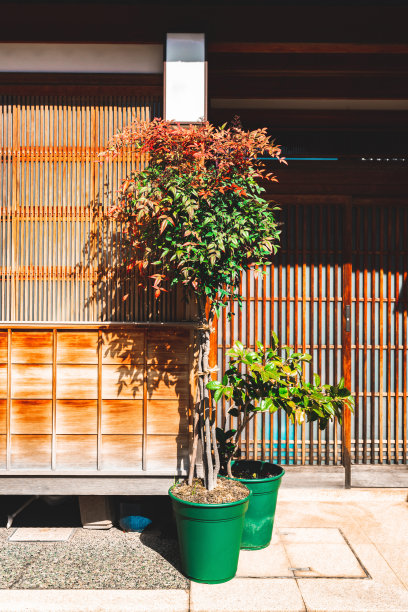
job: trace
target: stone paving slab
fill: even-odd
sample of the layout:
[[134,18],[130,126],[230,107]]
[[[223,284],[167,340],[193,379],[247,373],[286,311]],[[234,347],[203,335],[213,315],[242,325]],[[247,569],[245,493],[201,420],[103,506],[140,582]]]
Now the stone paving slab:
[[75,529],[73,528],[49,528],[45,527],[29,528],[23,528],[21,527],[14,530],[8,539],[9,542],[59,542],[68,541],[74,533]]
[[189,612],[189,594],[187,590],[107,590],[101,591],[79,590],[75,591],[69,590],[52,590],[44,591],[34,590],[0,591],[0,612],[7,612]]
[[237,573],[237,577],[250,577],[261,578],[272,577],[277,578],[282,577],[294,578],[294,573],[289,569],[291,564],[277,530],[273,534],[272,541],[269,547],[256,551],[244,550],[240,551],[240,554]]
[[192,582],[190,590],[190,612],[304,612],[305,607],[296,581],[288,579],[242,578],[236,578],[226,583],[215,585],[207,585]]
[[408,612],[408,591],[400,586],[383,584],[372,580],[333,580],[327,579],[315,580],[299,579],[297,583],[308,611],[319,612]]

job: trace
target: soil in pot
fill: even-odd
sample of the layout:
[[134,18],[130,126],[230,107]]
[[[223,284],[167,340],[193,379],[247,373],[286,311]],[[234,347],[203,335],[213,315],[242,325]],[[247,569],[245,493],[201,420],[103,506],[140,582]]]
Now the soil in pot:
[[248,496],[248,489],[242,482],[220,478],[217,483],[217,485],[211,492],[205,488],[202,479],[194,479],[191,486],[185,482],[176,484],[171,490],[172,494],[179,499],[192,503],[207,504],[218,504],[229,503],[241,500]]
[[182,568],[184,575],[190,579],[198,582],[211,583],[226,582],[234,577],[237,569],[245,513],[248,507],[248,503],[251,493],[240,481],[225,481],[220,478],[217,487],[211,492],[207,491],[200,480],[195,480],[191,487],[183,483],[174,486],[169,491],[176,519]]

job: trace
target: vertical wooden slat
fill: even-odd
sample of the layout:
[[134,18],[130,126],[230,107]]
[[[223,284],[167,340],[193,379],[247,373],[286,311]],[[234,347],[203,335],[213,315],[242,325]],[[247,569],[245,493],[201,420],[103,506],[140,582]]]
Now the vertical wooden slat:
[[51,469],[54,470],[56,469],[56,391],[57,369],[57,330],[53,328],[52,335],[52,427],[51,450]]
[[[379,217],[379,221],[378,230],[380,234],[380,239],[379,243],[380,247],[379,264],[379,330],[379,375],[378,420],[379,442],[379,463],[383,464],[383,441],[384,437],[383,424],[384,384],[383,385],[384,374],[384,348],[383,344],[384,326],[383,308],[384,304],[384,291],[383,287],[384,281],[384,268],[383,261],[384,239],[384,210],[381,206]],[[375,250],[374,246],[376,243],[376,234],[375,232],[372,249],[374,253]],[[376,345],[375,341],[372,342]],[[374,293],[372,297],[374,298]]]
[[[310,310],[309,317],[310,339],[310,353],[314,359],[314,335],[315,319],[314,315],[315,295],[314,271],[315,265],[315,255],[314,246],[317,242],[315,232],[315,207],[310,207],[310,214],[311,233],[310,238]],[[314,465],[314,427],[313,422],[310,422],[309,429],[309,464]]]
[[[343,251],[344,255],[343,272],[343,315],[342,319],[343,323],[342,343],[343,349],[343,374],[345,381],[345,386],[350,389],[351,385],[351,331],[346,331],[345,318],[345,310],[346,306],[351,306],[352,261],[351,256],[351,248],[350,239],[352,235],[352,202],[350,201],[344,208],[344,238]],[[343,442],[342,446],[343,454],[343,463],[345,470],[345,488],[351,488],[351,415],[349,410],[345,410],[343,417]]]
[[[386,412],[387,418],[386,424],[387,430],[387,463],[392,464],[391,429],[392,401],[391,398],[391,365],[392,353],[391,346],[392,342],[396,347],[395,334],[393,342],[391,336],[392,315],[391,306],[391,287],[392,279],[391,256],[392,232],[392,225],[391,221],[392,215],[392,210],[391,208],[386,211],[387,225],[382,225],[382,231],[385,231],[388,227],[387,254],[387,374],[386,378],[387,394],[387,408]],[[398,392],[396,388],[395,395],[395,401],[398,402]],[[397,449],[399,439],[395,438],[395,448]],[[398,318],[398,312],[395,317]],[[397,350],[395,348],[394,355]],[[395,364],[395,356],[394,361]]]
[[[400,439],[400,432],[399,421],[400,415],[399,411],[400,393],[400,386],[399,371],[400,361],[399,357],[400,351],[400,330],[399,326],[400,320],[400,313],[398,307],[395,310],[395,331],[394,335],[395,355],[395,409],[394,415],[395,423],[395,460],[396,464],[400,463],[399,449]],[[402,221],[401,209],[397,208],[396,212],[395,233],[395,245],[393,253],[394,259],[394,291],[395,303],[397,306],[399,299],[398,293],[400,284],[399,265],[400,229],[400,221]],[[391,243],[389,243],[389,248],[391,248]]]
[[376,294],[375,287],[375,280],[376,276],[375,265],[375,252],[374,245],[376,244],[375,225],[375,213],[373,209],[373,215],[371,231],[371,255],[369,259],[371,267],[371,353],[370,351],[371,359],[370,385],[371,415],[371,462],[375,464],[376,438],[376,405],[375,386],[378,379],[375,368],[376,342],[376,327],[375,304],[375,298]]
[[[307,347],[306,343],[307,339],[306,330],[307,320],[306,315],[307,297],[306,293],[307,281],[307,263],[306,252],[307,228],[305,220],[307,207],[303,207],[302,215],[303,217],[302,253],[302,351],[306,353]],[[301,464],[306,465],[306,423],[302,422],[302,436],[301,459]],[[311,309],[312,296],[309,294],[309,305]],[[305,375],[306,364],[303,365],[303,374]]]
[[355,412],[354,416],[355,424],[355,455],[354,460],[356,464],[360,464],[360,445],[359,441],[360,435],[360,385],[359,381],[360,377],[360,278],[359,257],[357,253],[357,245],[359,241],[361,233],[360,207],[355,212],[356,226],[354,230],[355,234],[353,249],[356,248],[356,253],[353,253],[353,264],[355,264],[354,275],[355,273],[355,347]]
[[[318,334],[317,338],[318,354],[318,372],[322,373],[322,258],[320,254],[318,265]],[[317,444],[318,446],[317,463],[320,466],[322,457],[321,431],[319,427],[317,427]],[[323,210],[322,206],[318,206],[319,216],[319,223],[318,228],[320,238],[323,236]]]
[[102,469],[102,352],[103,340],[102,331],[98,329],[98,345],[97,349],[98,357],[98,379],[97,402],[97,469],[100,470]]
[[146,471],[148,466],[147,447],[147,420],[148,416],[147,407],[147,391],[148,393],[147,384],[147,358],[148,336],[148,330],[146,329],[144,333],[144,352],[143,375],[143,432],[142,455],[142,469]]
[[[250,348],[251,342],[251,302],[250,298],[251,294],[251,280],[250,273],[248,270],[246,273],[246,346]],[[246,459],[250,459],[251,455],[250,442],[250,426],[248,422],[245,429],[245,455]],[[223,328],[223,335],[225,338],[225,331]],[[224,357],[223,360],[224,363]]]
[[6,411],[7,409],[6,418],[6,469],[9,470],[11,466],[11,340],[12,336],[10,327],[7,331],[7,404]]

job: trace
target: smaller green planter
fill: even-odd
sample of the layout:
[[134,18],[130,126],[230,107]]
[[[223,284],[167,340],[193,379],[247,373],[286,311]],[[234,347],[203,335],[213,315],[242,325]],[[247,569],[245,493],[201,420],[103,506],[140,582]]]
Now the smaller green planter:
[[229,581],[235,576],[237,569],[245,514],[247,510],[251,493],[245,498],[236,502],[221,504],[201,504],[189,502],[180,499],[172,494],[171,487],[169,494],[171,498],[176,520],[182,568],[184,575],[193,581],[205,583],[220,583]]
[[261,461],[239,460],[232,463],[258,473],[263,470],[280,468],[281,472],[275,476],[267,478],[254,479],[234,478],[244,484],[252,493],[249,503],[248,510],[245,516],[244,527],[241,544],[241,549],[261,549],[267,547],[271,542],[278,492],[284,471],[280,466]]

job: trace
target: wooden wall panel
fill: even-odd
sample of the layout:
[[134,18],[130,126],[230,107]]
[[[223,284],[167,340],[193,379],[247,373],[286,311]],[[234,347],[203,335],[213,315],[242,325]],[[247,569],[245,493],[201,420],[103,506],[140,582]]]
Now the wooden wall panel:
[[10,428],[11,434],[52,434],[52,400],[14,399],[11,402],[11,408],[10,415],[11,419]]
[[147,434],[177,434],[181,431],[187,431],[188,427],[188,420],[189,404],[184,400],[180,401],[170,400],[149,400],[147,404]]
[[43,364],[52,364],[52,333],[48,332],[43,332],[31,331],[27,332],[26,331],[12,332],[11,357],[12,363]]
[[[191,375],[190,364],[168,365],[147,363],[148,338],[153,330],[149,326],[136,329],[118,328],[108,332],[96,326],[81,331],[74,325],[61,328],[53,326],[32,332],[38,337],[38,350],[31,352],[32,338],[26,328],[8,328],[7,337],[16,341],[14,355],[12,341],[7,347],[8,363],[0,363],[0,435],[6,447],[5,464],[0,470],[16,470],[23,474],[26,470],[51,471],[55,473],[80,470],[147,471],[179,472],[187,466],[189,442],[189,426],[191,401],[190,382]],[[175,355],[179,362],[185,359],[181,354],[190,355],[191,329],[186,330],[160,329],[163,347],[159,347],[159,336],[155,333],[149,348],[152,359],[167,361],[167,355]],[[119,348],[104,356],[103,334],[111,344],[114,339],[120,338]],[[31,363],[30,354],[33,360],[50,359],[51,363]],[[154,453],[150,462],[149,449]],[[20,362],[12,363],[12,356]],[[0,467],[2,461],[0,448]]]
[[142,467],[142,451],[143,447],[141,435],[102,435],[102,469],[118,469],[127,470],[136,469],[140,470]]
[[155,400],[166,399],[173,400],[178,399],[189,400],[189,372],[186,368],[182,368],[162,366],[161,368],[153,367],[149,368],[147,376],[147,391],[149,400]]
[[56,400],[56,434],[96,434],[98,417],[97,410],[97,401],[84,399],[70,400]]
[[102,399],[120,399],[126,400],[137,399],[143,398],[143,368],[139,366],[127,365],[117,366],[119,365],[102,365]]
[[159,470],[164,467],[171,466],[178,470],[183,470],[188,469],[188,463],[189,449],[188,436],[184,434],[176,435],[149,435],[147,438],[147,464],[148,470]]
[[98,332],[67,332],[59,331],[57,338],[57,363],[74,364],[98,364]]
[[102,364],[119,364],[123,365],[138,364],[143,364],[145,359],[144,348],[144,342],[145,334],[140,331],[136,332],[122,331],[116,332],[106,332],[102,333]]
[[7,363],[8,359],[8,336],[7,331],[0,331],[0,363]]
[[6,468],[6,464],[7,444],[7,436],[5,435],[0,435],[0,469],[4,469]]
[[13,364],[11,367],[11,398],[22,399],[28,398],[33,399],[52,399],[52,365]]
[[97,383],[98,372],[97,367],[90,365],[58,365],[56,375],[56,395],[57,399],[74,399],[80,397],[86,400],[97,399],[98,388]]
[[51,435],[11,435],[11,468],[14,469],[51,469]]
[[189,354],[188,350],[189,342],[189,335],[188,331],[180,330],[174,330],[167,337],[164,337],[162,330],[154,330],[149,332],[147,344],[147,363],[154,365],[160,364],[172,366],[171,365],[189,364]]
[[102,434],[143,434],[143,400],[106,400],[102,400],[101,429]]
[[0,364],[0,398],[7,398],[8,393],[7,395],[8,382],[7,378],[8,374],[8,369],[7,364]]
[[6,434],[7,432],[7,399],[1,399],[0,402],[0,434]]
[[97,436],[93,435],[56,435],[56,469],[96,469],[97,461]]

